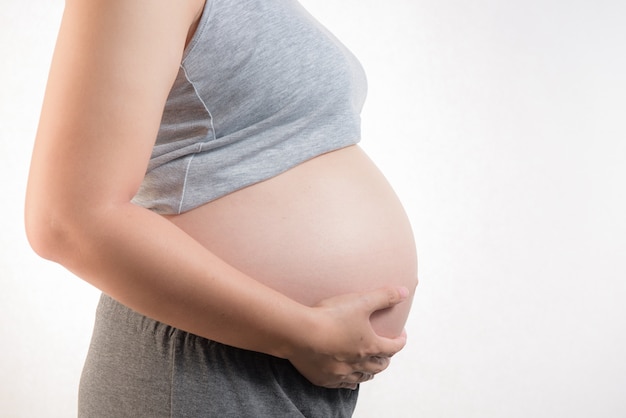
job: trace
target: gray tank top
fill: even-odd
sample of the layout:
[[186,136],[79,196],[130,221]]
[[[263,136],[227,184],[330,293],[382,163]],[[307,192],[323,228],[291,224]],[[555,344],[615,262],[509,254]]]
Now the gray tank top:
[[296,0],[207,0],[199,25],[193,38],[185,50],[181,66],[166,103],[161,124],[145,177],[133,202],[161,214],[175,214],[184,212],[254,183],[268,179],[318,155],[357,143],[360,137],[360,114],[367,88],[365,76],[356,58],[335,38],[309,15]]

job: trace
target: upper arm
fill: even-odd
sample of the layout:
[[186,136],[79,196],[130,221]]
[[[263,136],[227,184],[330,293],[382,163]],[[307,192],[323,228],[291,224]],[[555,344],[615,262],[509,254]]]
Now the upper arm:
[[67,0],[51,68],[32,160],[27,197],[27,211],[55,210],[63,212],[76,209],[78,205],[104,205],[108,202],[129,202],[142,180],[158,130],[165,101],[178,71],[189,29],[204,1],[197,0]]

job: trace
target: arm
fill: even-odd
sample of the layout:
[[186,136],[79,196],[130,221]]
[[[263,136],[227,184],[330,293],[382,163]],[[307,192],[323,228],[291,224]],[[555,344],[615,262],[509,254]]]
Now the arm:
[[371,360],[371,356],[388,356],[400,350],[404,344],[405,338],[387,339],[376,336],[369,325],[369,316],[373,311],[391,306],[405,299],[403,291],[391,288],[368,294],[334,298],[314,308],[301,305],[232,268],[164,218],[130,202],[142,181],[158,129],[164,104],[178,69],[189,30],[203,2],[199,0],[176,2],[165,0],[67,0],[53,61],[31,164],[26,203],[26,227],[31,246],[42,256],[62,264],[77,275],[136,311],[184,330],[227,344],[290,359],[313,383],[334,387],[352,371],[378,372],[387,366]]

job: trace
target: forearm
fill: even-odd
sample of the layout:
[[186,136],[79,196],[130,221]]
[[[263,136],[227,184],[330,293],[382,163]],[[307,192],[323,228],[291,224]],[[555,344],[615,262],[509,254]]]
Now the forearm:
[[41,254],[62,264],[77,275],[136,311],[186,331],[230,345],[283,357],[290,349],[308,318],[310,309],[261,284],[225,263],[163,217],[129,203],[119,205],[107,210],[93,210],[89,214],[70,216],[55,223],[63,225],[55,239],[48,240],[49,245],[43,244]]

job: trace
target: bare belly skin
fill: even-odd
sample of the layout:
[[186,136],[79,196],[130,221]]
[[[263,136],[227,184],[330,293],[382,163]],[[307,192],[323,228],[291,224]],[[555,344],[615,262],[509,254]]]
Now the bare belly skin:
[[[210,250],[235,267],[257,280],[304,304],[312,306],[324,298],[340,294],[374,289],[386,285],[401,285],[407,287],[412,295],[417,283],[417,260],[414,239],[408,219],[397,197],[379,170],[358,146],[351,146],[315,158],[271,179],[240,190],[180,215],[167,217]],[[402,332],[410,309],[410,301],[372,315],[372,325],[379,335],[396,336]]]

